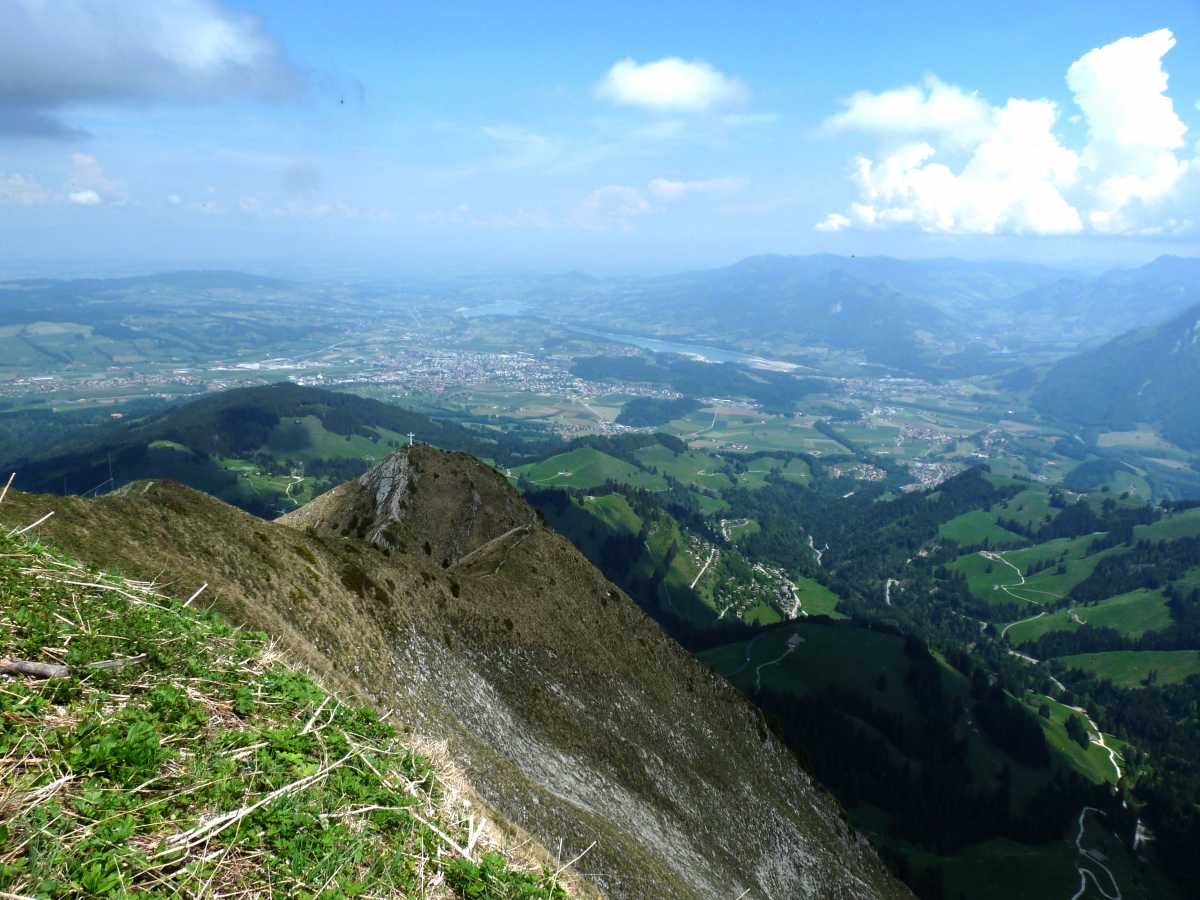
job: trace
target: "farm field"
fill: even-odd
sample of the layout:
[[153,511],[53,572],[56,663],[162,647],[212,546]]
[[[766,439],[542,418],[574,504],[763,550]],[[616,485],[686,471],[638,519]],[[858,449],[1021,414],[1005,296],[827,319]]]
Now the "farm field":
[[614,530],[635,533],[641,528],[642,521],[629,505],[625,497],[619,494],[609,494],[601,496],[584,496],[582,500],[583,508],[589,513],[599,519]]
[[837,595],[818,582],[810,578],[802,576],[794,579],[802,610],[809,615],[828,615],[835,618],[843,617],[836,611],[839,601]]
[[661,475],[668,475],[683,483],[696,488],[718,490],[732,485],[733,481],[722,472],[724,461],[705,452],[692,450],[677,454],[662,444],[656,444],[639,450],[634,454],[641,463],[656,468]]
[[1057,661],[1068,667],[1089,672],[1120,687],[1138,687],[1152,672],[1156,672],[1159,684],[1181,683],[1191,675],[1200,674],[1200,651],[1190,650],[1174,651],[1112,651],[1082,654],[1059,657]]
[[1167,629],[1173,621],[1161,591],[1139,590],[1105,599],[1096,605],[1074,607],[1070,610],[1062,610],[1013,626],[1007,633],[1010,642],[1016,645],[1037,640],[1043,635],[1055,631],[1074,631],[1082,627],[1077,619],[1095,627],[1110,628],[1130,637],[1140,637],[1143,633]]
[[611,480],[653,490],[665,489],[665,482],[661,477],[640,470],[630,464],[590,447],[581,447],[513,470],[514,474],[526,478],[535,485],[580,488],[584,489],[597,487]]
[[997,524],[995,513],[983,510],[973,510],[959,516],[940,526],[939,535],[944,539],[954,541],[961,545],[977,545],[989,542],[995,546],[1000,546],[1023,543],[1025,539]]
[[[1005,551],[990,559],[979,553],[965,555],[955,560],[950,567],[966,576],[970,592],[982,601],[995,604],[1024,601],[1032,607],[1064,597],[1073,587],[1089,576],[1103,557],[1119,549],[1111,548],[1092,554],[1087,553],[1096,535],[1086,535],[1081,537],[1059,539],[1028,547]],[[1036,564],[1046,567],[1029,576],[1029,567]]]
[[1200,535],[1200,507],[1169,514],[1153,524],[1136,526],[1134,530],[1134,540],[1171,540]]

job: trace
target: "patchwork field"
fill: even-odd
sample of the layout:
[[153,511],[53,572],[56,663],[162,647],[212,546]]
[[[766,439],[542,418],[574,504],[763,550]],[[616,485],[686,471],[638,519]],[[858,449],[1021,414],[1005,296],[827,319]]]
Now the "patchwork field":
[[513,470],[515,475],[523,476],[535,485],[580,488],[593,488],[604,484],[610,480],[652,490],[665,489],[665,482],[661,477],[640,470],[630,464],[590,447],[581,447]]
[[1160,591],[1140,590],[1108,598],[1093,606],[1079,606],[1044,615],[1039,618],[1014,625],[1006,632],[1010,642],[1016,645],[1033,641],[1050,632],[1078,630],[1084,622],[1094,627],[1110,628],[1135,638],[1147,632],[1163,630],[1172,624],[1171,613]]
[[1069,667],[1089,672],[1120,687],[1137,687],[1154,672],[1160,684],[1180,683],[1190,676],[1200,674],[1200,651],[1182,650],[1178,651],[1113,651],[1083,654],[1059,657],[1057,661]]

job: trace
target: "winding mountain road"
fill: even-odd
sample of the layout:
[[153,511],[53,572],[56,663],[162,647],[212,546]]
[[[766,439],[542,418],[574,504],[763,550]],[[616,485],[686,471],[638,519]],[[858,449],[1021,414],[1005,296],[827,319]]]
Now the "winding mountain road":
[[1000,634],[1001,639],[1005,637],[1009,629],[1016,625],[1023,624],[1023,623],[1033,621],[1047,614],[1044,610],[1033,616],[1007,624],[1002,630]]
[[776,665],[798,648],[800,644],[805,642],[803,637],[798,634],[794,633],[788,637],[785,650],[778,657],[758,665],[755,671],[755,690],[761,689],[761,673],[763,669],[769,666]]
[[1080,875],[1080,886],[1076,893],[1072,896],[1071,900],[1081,900],[1087,889],[1087,881],[1090,876],[1097,891],[1107,900],[1123,900],[1120,888],[1111,870],[1106,866],[1090,851],[1085,850],[1082,844],[1085,826],[1085,819],[1088,812],[1093,812],[1099,815],[1104,815],[1103,811],[1089,806],[1083,806],[1078,821],[1078,831],[1075,843],[1078,852],[1089,864],[1097,866],[1106,874],[1111,884],[1114,893],[1107,892],[1095,872],[1078,864],[1077,869]]

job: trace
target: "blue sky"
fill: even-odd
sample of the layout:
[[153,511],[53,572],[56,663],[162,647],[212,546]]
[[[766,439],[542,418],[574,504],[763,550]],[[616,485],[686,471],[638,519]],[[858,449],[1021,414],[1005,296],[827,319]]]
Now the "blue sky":
[[1200,251],[1200,3],[1184,2],[865,4],[594,4],[302,4],[274,2],[15,0],[0,11],[0,236],[9,268],[44,262],[288,266],[332,273],[511,270],[653,271],[722,264],[753,253],[839,252],[1003,257],[1098,265]]

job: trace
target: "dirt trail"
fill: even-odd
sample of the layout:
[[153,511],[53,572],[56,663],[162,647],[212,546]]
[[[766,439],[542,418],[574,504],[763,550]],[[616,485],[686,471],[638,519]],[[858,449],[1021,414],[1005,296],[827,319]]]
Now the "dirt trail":
[[1090,864],[1099,867],[1107,876],[1115,893],[1110,894],[1102,885],[1095,872],[1078,864],[1077,869],[1080,875],[1080,886],[1076,893],[1072,896],[1071,900],[1078,900],[1086,893],[1088,877],[1090,877],[1097,891],[1107,900],[1122,900],[1122,895],[1115,877],[1109,868],[1092,853],[1099,851],[1086,851],[1082,844],[1085,826],[1085,817],[1088,812],[1093,812],[1099,815],[1104,815],[1103,811],[1089,806],[1083,806],[1078,821],[1078,831],[1075,843],[1078,853]]
[[888,578],[885,583],[884,600],[886,606],[891,606],[891,592],[893,587],[898,587],[901,583],[897,580],[892,578]]
[[1067,707],[1083,716],[1090,730],[1089,736],[1091,743],[1096,744],[1106,751],[1115,770],[1118,782],[1122,776],[1122,769],[1117,761],[1118,755],[1116,750],[1106,744],[1105,737],[1084,707]]
[[788,637],[785,650],[778,657],[758,665],[755,671],[755,690],[761,689],[761,673],[763,669],[769,666],[776,665],[798,648],[800,644],[805,642],[803,637],[794,633]]
[[1044,610],[1033,616],[1007,624],[1002,630],[1000,634],[1000,638],[1004,638],[1010,628],[1014,626],[1035,620],[1047,614]]

